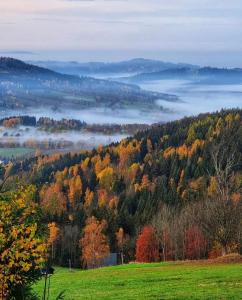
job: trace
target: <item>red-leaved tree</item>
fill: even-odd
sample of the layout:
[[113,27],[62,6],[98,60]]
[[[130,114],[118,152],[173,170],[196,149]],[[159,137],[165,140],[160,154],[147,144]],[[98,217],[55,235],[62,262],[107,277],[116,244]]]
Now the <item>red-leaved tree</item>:
[[137,240],[136,245],[136,260],[139,262],[155,262],[159,261],[159,244],[154,230],[152,226],[145,226],[142,231]]
[[190,227],[187,231],[186,229],[185,238],[185,255],[187,259],[192,259],[190,260],[196,259],[200,259],[204,257],[206,250],[206,246],[207,244],[203,234],[200,229],[196,226],[192,227]]

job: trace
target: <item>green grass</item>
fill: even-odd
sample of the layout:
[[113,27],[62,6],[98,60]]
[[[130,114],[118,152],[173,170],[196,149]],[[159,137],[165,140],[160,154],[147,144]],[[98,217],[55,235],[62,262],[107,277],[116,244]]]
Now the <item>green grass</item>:
[[[51,280],[50,293],[50,300],[55,298],[61,290],[65,290],[65,299],[121,299],[125,300],[144,299],[182,299],[186,300],[191,299],[232,299],[237,300],[242,299],[242,264],[219,265],[199,264],[157,263],[159,264],[134,264],[86,271],[76,270],[71,272],[67,269],[57,268]],[[43,290],[44,282],[40,281],[34,286],[34,290],[40,295]]]
[[9,158],[23,156],[31,153],[34,152],[34,149],[28,148],[0,148],[0,157]]

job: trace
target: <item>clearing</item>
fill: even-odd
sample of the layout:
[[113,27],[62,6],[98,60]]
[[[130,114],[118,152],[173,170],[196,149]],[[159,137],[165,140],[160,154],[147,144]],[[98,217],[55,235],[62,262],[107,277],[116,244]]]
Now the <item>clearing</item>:
[[9,159],[13,157],[14,158],[23,156],[28,155],[34,153],[35,150],[30,148],[0,148],[0,157]]
[[[171,262],[167,263],[133,264],[85,271],[81,270],[74,270],[70,272],[68,269],[60,268],[56,268],[55,273],[51,278],[50,287],[50,300],[55,299],[60,292],[65,290],[65,299],[69,300],[74,299],[121,299],[125,300],[130,299],[185,299],[233,299],[237,300],[242,299],[242,263],[227,264],[223,263],[191,262]],[[34,290],[41,296],[45,282],[41,280],[34,286]]]

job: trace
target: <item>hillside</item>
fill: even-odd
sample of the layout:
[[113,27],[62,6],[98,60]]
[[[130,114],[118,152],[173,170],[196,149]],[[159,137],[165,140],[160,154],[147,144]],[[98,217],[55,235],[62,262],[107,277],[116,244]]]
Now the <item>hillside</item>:
[[[51,277],[50,292],[50,300],[55,299],[60,292],[64,291],[65,299],[106,299],[104,300],[113,299],[137,300],[144,299],[181,299],[212,299],[217,300],[222,299],[241,299],[242,289],[241,276],[242,268],[241,264],[230,265],[222,264],[218,265],[195,262],[190,264],[178,263],[152,264],[137,264],[87,271],[74,270],[71,272],[66,269],[61,269],[57,268],[56,273]],[[44,282],[40,281],[34,288],[40,297],[43,292]]]
[[134,85],[115,82],[104,80],[100,80],[88,77],[82,77],[60,74],[50,70],[25,63],[21,61],[10,58],[0,58],[0,108],[5,109],[19,110],[26,108],[36,108],[40,107],[44,109],[51,108],[55,110],[68,109],[97,108],[103,107],[114,108],[134,108],[152,109],[156,99],[162,99],[168,101],[178,101],[177,97],[170,95],[145,91]]
[[[232,251],[238,251],[241,244],[241,183],[242,169],[241,165],[242,133],[242,110],[232,110],[190,118],[153,127],[119,143],[77,154],[57,155],[46,157],[42,156],[29,159],[13,166],[11,175],[6,184],[12,187],[21,179],[22,184],[35,184],[38,188],[38,198],[45,215],[45,222],[57,222],[62,236],[56,244],[56,264],[67,265],[67,256],[71,255],[73,265],[80,266],[80,247],[78,242],[82,236],[86,221],[94,217],[107,223],[106,233],[112,253],[119,250],[115,235],[121,227],[126,236],[124,250],[126,262],[135,258],[135,243],[140,232],[145,225],[150,224],[159,230],[163,228],[168,235],[166,249],[162,256],[164,260],[168,259],[203,258]],[[186,235],[199,237],[198,246],[190,245]],[[224,235],[218,234],[222,223]],[[72,230],[72,240],[68,240],[69,230]],[[233,226],[227,222],[228,218],[234,220]],[[160,222],[165,225],[160,227]]]
[[50,75],[57,76],[57,73],[54,72],[45,68],[39,67],[31,64],[27,64],[20,60],[19,60],[12,58],[4,57],[0,57],[0,73],[2,73],[1,75],[5,74],[9,74],[14,75],[18,73],[22,74],[26,73],[33,74],[46,74]]

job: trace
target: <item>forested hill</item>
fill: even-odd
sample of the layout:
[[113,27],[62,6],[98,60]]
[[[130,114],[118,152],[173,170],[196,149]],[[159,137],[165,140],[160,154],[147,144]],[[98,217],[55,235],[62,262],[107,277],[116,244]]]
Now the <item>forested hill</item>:
[[[121,227],[129,238],[127,245],[127,257],[133,258],[134,242],[140,229],[146,224],[150,224],[156,215],[164,205],[179,210],[193,203],[201,203],[210,199],[217,199],[221,190],[224,191],[221,197],[234,203],[241,203],[241,197],[242,167],[241,163],[242,141],[242,110],[231,110],[216,113],[203,115],[157,126],[119,143],[97,148],[92,151],[78,154],[56,155],[49,157],[40,156],[15,165],[11,172],[21,178],[22,184],[36,184],[39,191],[39,202],[44,211],[46,223],[56,221],[62,233],[59,243],[60,252],[58,258],[60,263],[65,264],[68,250],[66,244],[70,233],[68,227],[74,228],[72,232],[73,238],[72,255],[75,264],[79,265],[79,240],[87,217],[95,216],[98,220],[106,220],[108,225],[106,232],[112,251],[117,251],[116,232]],[[12,175],[8,180],[8,185],[13,185],[17,176]],[[214,238],[208,238],[208,247],[212,248],[214,244]],[[182,216],[191,214],[186,212]],[[204,210],[195,209],[200,212]]]
[[31,64],[27,64],[20,60],[19,60],[12,58],[4,57],[0,57],[0,73],[5,74],[11,74],[11,75],[19,73],[29,73],[34,74],[38,73],[41,74],[46,74],[50,75],[51,74],[56,76],[58,74],[46,68],[39,67]]
[[168,68],[164,70],[153,72],[140,73],[130,77],[125,78],[121,79],[128,82],[136,82],[149,81],[169,79],[173,79],[188,80],[201,84],[226,84],[233,83],[233,84],[242,82],[242,69],[238,68],[230,69],[223,68],[203,67],[202,68],[198,67],[181,66],[176,68]]
[[168,101],[178,101],[177,96],[143,90],[137,86],[132,84],[125,84],[113,81],[96,79],[89,77],[82,77],[71,75],[61,74],[48,69],[25,63],[22,61],[11,58],[0,57],[0,108],[16,111],[28,108],[33,109],[39,108],[46,109],[50,108],[57,110],[68,109],[68,110],[106,107],[111,108],[128,108],[135,107],[136,109],[143,108],[149,110],[156,109],[160,109],[156,104],[156,100],[161,99]]

